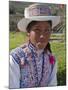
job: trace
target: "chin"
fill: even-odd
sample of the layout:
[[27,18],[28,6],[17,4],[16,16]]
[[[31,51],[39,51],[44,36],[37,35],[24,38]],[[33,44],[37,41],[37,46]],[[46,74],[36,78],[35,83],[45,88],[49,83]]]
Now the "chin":
[[36,42],[36,47],[39,49],[44,49],[46,47],[47,43],[39,42],[37,44]]
[[39,49],[43,49],[47,46],[44,44],[39,44],[38,47]]

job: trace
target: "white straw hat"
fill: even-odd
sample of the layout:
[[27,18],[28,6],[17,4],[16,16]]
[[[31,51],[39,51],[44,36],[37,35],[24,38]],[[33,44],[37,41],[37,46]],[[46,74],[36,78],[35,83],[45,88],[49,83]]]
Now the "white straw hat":
[[52,23],[52,28],[55,27],[58,23],[59,25],[60,20],[60,16],[53,16],[51,12],[51,9],[49,8],[50,7],[43,4],[33,4],[29,6],[30,7],[25,8],[24,15],[25,18],[23,18],[18,22],[17,26],[20,31],[26,32],[26,29],[28,25],[31,21],[50,21],[51,19]]

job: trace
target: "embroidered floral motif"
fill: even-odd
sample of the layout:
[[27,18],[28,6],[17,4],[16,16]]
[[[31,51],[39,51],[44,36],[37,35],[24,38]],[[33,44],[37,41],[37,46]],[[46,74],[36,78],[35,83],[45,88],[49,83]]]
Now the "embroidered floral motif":
[[[27,53],[27,60],[31,60],[30,61],[32,60],[32,54],[31,53]],[[29,57],[29,58],[28,59],[28,57]]]
[[24,59],[25,58],[21,58],[21,65],[24,65],[25,64]]
[[[21,69],[20,67],[21,71],[21,76],[20,87],[32,87],[35,86],[33,87],[40,86],[47,86],[48,83],[47,83],[49,76],[51,73],[51,67],[50,67],[53,63],[54,65],[55,60],[54,56],[50,54],[45,54],[41,53],[40,57],[37,56],[36,53],[37,55],[35,47],[30,43],[28,44],[30,45],[26,44],[28,45],[24,48],[21,48],[17,49],[17,50],[14,55],[14,53],[13,53],[15,60],[19,61],[20,60]],[[43,61],[43,56],[45,56],[44,59]],[[17,58],[18,55],[19,58]],[[44,66],[43,64],[44,62]]]
[[50,63],[53,64],[55,63],[55,57],[53,55],[49,55]]

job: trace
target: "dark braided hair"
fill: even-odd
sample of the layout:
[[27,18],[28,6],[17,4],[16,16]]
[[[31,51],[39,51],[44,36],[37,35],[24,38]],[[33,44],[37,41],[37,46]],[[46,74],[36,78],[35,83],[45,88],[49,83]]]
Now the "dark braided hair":
[[[29,23],[26,29],[28,33],[30,33],[32,26],[37,25],[35,24],[39,21],[33,21]],[[52,53],[51,48],[51,46],[49,42],[48,43],[47,45],[44,49],[45,53],[47,50],[51,53]],[[52,26],[52,21],[47,21],[51,26]]]
[[44,49],[45,53],[46,51],[47,50],[51,53],[52,53],[51,46],[49,42],[48,43],[47,45]]

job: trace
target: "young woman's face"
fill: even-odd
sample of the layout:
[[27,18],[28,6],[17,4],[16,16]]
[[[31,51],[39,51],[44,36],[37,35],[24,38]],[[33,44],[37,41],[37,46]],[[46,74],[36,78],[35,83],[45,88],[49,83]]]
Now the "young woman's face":
[[37,23],[37,24],[31,27],[31,30],[29,34],[28,32],[29,38],[29,39],[33,45],[34,44],[38,49],[41,49],[45,48],[49,40],[51,33],[51,26],[48,22],[42,21],[38,22]]

